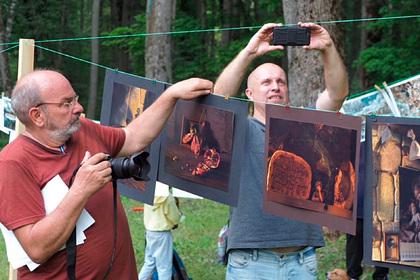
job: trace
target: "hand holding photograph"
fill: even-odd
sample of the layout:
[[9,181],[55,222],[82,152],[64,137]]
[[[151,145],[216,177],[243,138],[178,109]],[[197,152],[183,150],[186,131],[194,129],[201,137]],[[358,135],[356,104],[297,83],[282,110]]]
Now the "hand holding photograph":
[[[106,72],[101,115],[101,124],[117,127],[125,127],[134,119],[138,116],[166,89],[164,84],[156,81],[152,81],[145,78],[137,77],[116,71],[107,70]],[[151,205],[153,204],[159,157],[159,151],[160,139],[158,138],[144,151],[150,153],[147,160],[150,164],[150,170],[148,173],[149,181],[138,181],[131,178],[117,180],[118,189],[121,194],[131,198]]]

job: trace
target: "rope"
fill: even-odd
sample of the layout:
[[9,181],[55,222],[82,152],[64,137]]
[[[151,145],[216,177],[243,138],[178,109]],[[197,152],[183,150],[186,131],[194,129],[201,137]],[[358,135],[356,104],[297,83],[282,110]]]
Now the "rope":
[[[149,81],[155,82],[158,80],[141,76],[126,72],[113,68],[96,63],[71,55],[54,50],[44,47],[35,44],[35,47],[40,49],[54,53],[68,58],[73,59],[77,61],[93,65],[103,69],[110,70],[125,74],[133,77],[137,77],[145,79]],[[170,84],[162,81],[158,81],[165,84],[172,85]]]
[[15,48],[19,46],[19,44],[15,45],[11,47],[4,49],[0,50],[0,53],[6,52]]
[[[243,30],[250,30],[262,28],[262,24],[257,26],[232,27],[226,28],[221,28],[199,29],[193,30],[173,31],[165,32],[143,33],[132,34],[118,35],[96,36],[92,37],[80,37],[68,38],[52,39],[40,40],[34,41],[37,43],[47,43],[54,42],[75,41],[94,40],[107,39],[114,39],[136,37],[156,36],[171,35],[188,34],[193,33],[216,32],[226,31]],[[349,19],[341,20],[319,21],[313,21],[314,23],[321,24],[332,24],[343,23],[362,22],[375,21],[394,20],[407,19],[420,18],[420,15],[407,15],[403,16],[379,17],[371,18],[367,18]],[[17,44],[18,42],[1,43],[0,46],[3,45]],[[284,26],[294,26],[298,24],[284,24]]]

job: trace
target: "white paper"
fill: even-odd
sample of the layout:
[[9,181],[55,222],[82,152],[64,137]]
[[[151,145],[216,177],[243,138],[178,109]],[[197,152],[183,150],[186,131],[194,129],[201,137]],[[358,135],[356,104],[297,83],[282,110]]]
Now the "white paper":
[[[31,260],[22,247],[12,231],[8,230],[0,223],[0,227],[5,240],[8,259],[13,268],[16,269],[26,264],[31,272],[40,265]],[[44,204],[47,215],[56,209],[67,193],[69,189],[59,175],[57,175],[49,181],[43,189],[42,193],[44,200]],[[90,227],[95,222],[92,216],[84,209],[83,210],[76,224],[76,244],[78,245],[83,244],[86,237],[83,231]],[[64,245],[61,249],[65,249]]]
[[[169,186],[166,184],[156,181],[155,192],[154,196],[168,196],[169,192]],[[172,189],[172,193],[174,197],[188,198],[197,199],[202,199],[202,197],[190,193],[179,189],[173,188]]]

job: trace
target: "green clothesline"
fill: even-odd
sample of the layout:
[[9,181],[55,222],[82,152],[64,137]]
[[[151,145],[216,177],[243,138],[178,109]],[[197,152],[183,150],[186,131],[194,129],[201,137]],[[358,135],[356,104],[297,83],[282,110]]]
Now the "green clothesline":
[[[54,39],[42,40],[34,41],[37,43],[48,43],[53,42],[74,41],[93,40],[102,39],[115,39],[135,37],[155,36],[170,35],[186,34],[193,33],[216,32],[226,31],[243,30],[250,30],[262,28],[262,24],[258,26],[235,27],[225,28],[220,28],[202,29],[192,30],[174,31],[166,32],[144,33],[133,34],[119,35],[113,35],[90,37],[80,37],[68,38]],[[387,20],[396,20],[405,19],[420,18],[420,15],[407,15],[405,16],[382,17],[368,18],[350,19],[342,20],[320,21],[313,21],[314,23],[321,24],[353,23],[356,22],[380,21]],[[18,42],[9,42],[0,44],[0,45],[5,45],[18,44]],[[283,24],[286,26],[293,26],[298,24]]]
[[19,44],[17,44],[13,46],[5,49],[0,50],[0,53],[6,52],[15,48],[19,47]]
[[[160,81],[142,76],[141,76],[126,72],[96,63],[87,60],[71,55],[54,50],[42,46],[36,45],[34,46],[37,47],[37,48],[57,54],[74,60],[93,65],[106,70],[110,70],[114,71],[134,77],[143,79],[154,82],[159,82],[167,85],[171,85],[172,84],[166,82]],[[376,91],[375,89],[370,89],[356,94],[350,95],[347,99],[347,100],[351,99]],[[419,74],[417,74],[410,77],[397,80],[390,83],[389,82],[389,86],[391,86],[405,80],[409,80],[418,75]],[[246,102],[252,102],[248,99],[234,96],[233,97],[229,97],[229,98]],[[216,93],[213,94],[224,97],[223,95]]]
[[[141,76],[126,72],[96,63],[87,60],[71,55],[54,50],[42,46],[36,45],[35,46],[35,47],[40,49],[54,53],[77,61],[93,65],[103,69],[108,70],[114,71],[134,77],[139,78],[141,78],[149,81],[162,83],[167,85],[171,85],[172,84],[166,82],[160,81],[142,76]],[[250,100],[244,98],[236,97],[228,97],[230,98],[243,101],[250,102]],[[216,95],[222,96],[224,95],[217,94]]]
[[[260,26],[254,26],[252,27],[242,27],[234,28],[214,29],[198,30],[182,31],[174,32],[152,33],[148,33],[127,35],[107,36],[95,37],[75,38],[35,41],[35,43],[55,42],[62,41],[69,41],[93,39],[110,38],[135,37],[133,36],[159,35],[178,34],[198,32],[219,31],[229,30],[250,29],[254,29],[262,27]],[[71,55],[54,50],[35,44],[35,47],[47,51],[78,61],[96,66],[103,69],[116,71],[130,76],[142,78],[153,82],[157,82],[157,80],[121,71],[87,60]],[[420,15],[413,15],[409,16],[390,17],[380,18],[354,19],[347,20],[329,21],[319,21],[315,23],[321,24],[325,24],[351,22],[363,21],[384,20],[396,19],[409,18],[420,18]],[[358,93],[349,96],[347,99],[352,99],[369,93],[375,91],[375,89],[371,89]],[[0,44],[1,45],[14,45],[10,47],[2,50],[0,50],[0,53],[6,52],[18,47],[19,43],[14,42],[10,43]],[[236,97],[229,97],[231,98],[244,101],[249,102],[249,100],[244,98]],[[401,79],[393,82],[391,85],[399,82],[403,80],[407,80],[411,78]],[[159,81],[159,82],[170,85],[170,84],[165,82]],[[417,75],[413,75],[413,77]]]

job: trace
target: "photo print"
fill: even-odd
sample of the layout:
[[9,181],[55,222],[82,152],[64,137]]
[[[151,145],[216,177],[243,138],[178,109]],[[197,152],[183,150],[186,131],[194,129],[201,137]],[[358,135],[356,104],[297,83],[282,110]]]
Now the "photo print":
[[349,233],[355,233],[357,193],[357,180],[360,142],[361,118],[329,112],[293,108],[274,105],[266,105],[266,154],[267,162],[264,207],[269,213],[306,222],[322,225]]
[[420,271],[420,147],[419,143],[420,135],[420,119],[412,118],[382,117],[369,116],[367,120],[367,172],[367,183],[365,191],[365,210],[364,214],[365,236],[365,251],[367,262],[371,264],[393,268]]
[[397,83],[392,85],[388,86],[388,88],[393,95],[397,106],[402,116],[411,117],[420,117],[420,74],[411,78]]
[[162,141],[160,165],[158,179],[171,186],[208,199],[235,206],[237,201],[240,172],[240,164],[244,146],[247,112],[247,103],[214,95],[210,95],[191,101],[178,101],[175,109],[167,123]]
[[13,111],[10,98],[3,96],[0,100],[0,121],[1,127],[0,125],[0,130],[8,134],[13,131],[15,130],[16,122],[16,117]]
[[[101,124],[117,127],[125,127],[134,119],[138,116],[164,91],[165,87],[163,83],[107,69],[106,74],[105,81],[101,114]],[[150,165],[150,170],[148,173],[149,181],[138,181],[131,178],[117,180],[118,185],[118,189],[121,194],[136,200],[152,205],[153,203],[159,157],[159,151],[160,139],[158,138],[144,151],[149,153],[147,160]]]
[[345,114],[354,115],[360,116],[365,115],[375,114],[380,115],[387,115],[391,116],[392,114],[391,109],[386,102],[382,94],[378,91],[372,91],[374,92],[367,93],[363,95],[349,99],[344,102],[340,111]]

